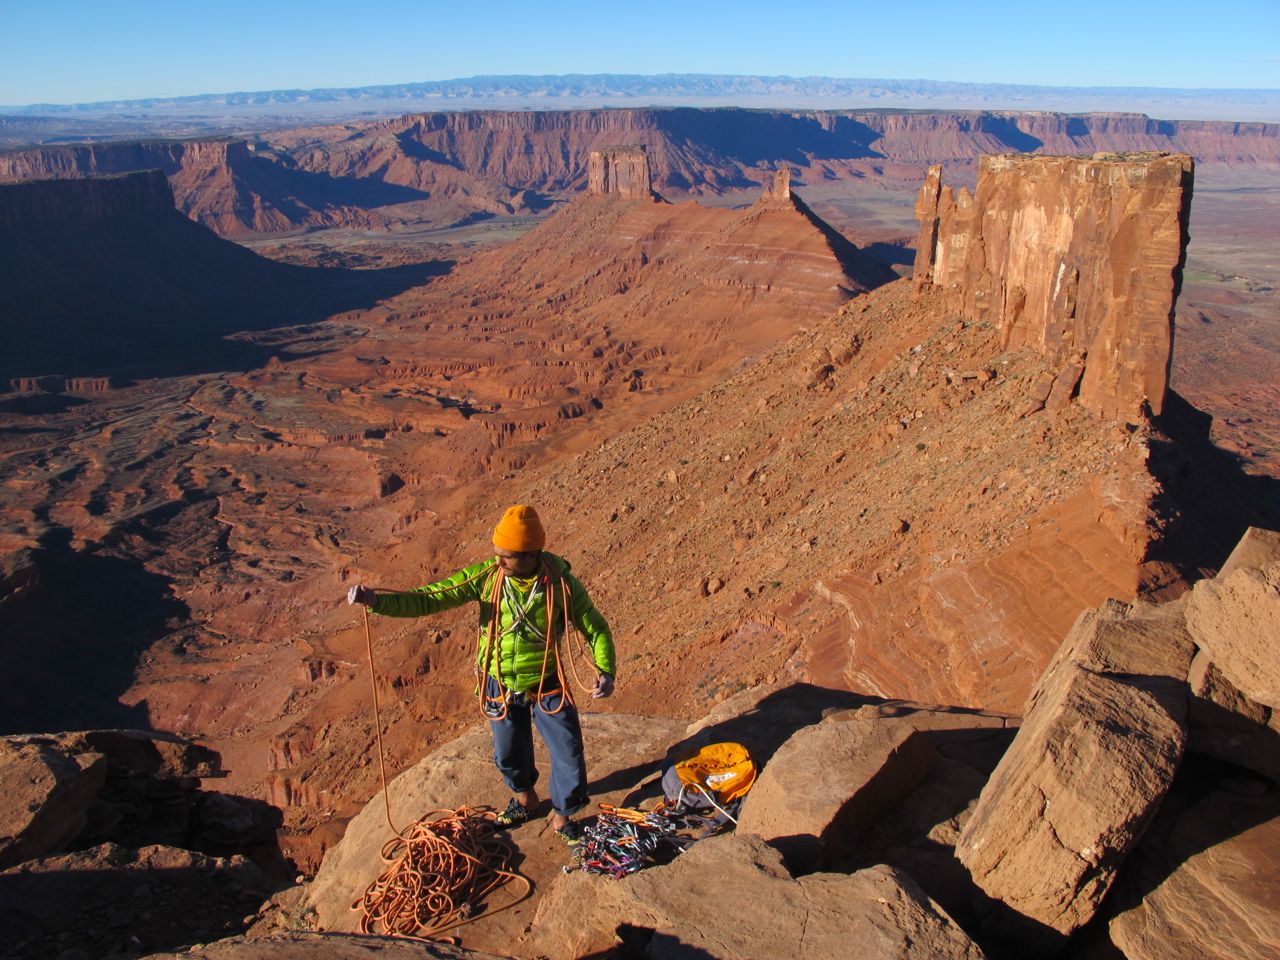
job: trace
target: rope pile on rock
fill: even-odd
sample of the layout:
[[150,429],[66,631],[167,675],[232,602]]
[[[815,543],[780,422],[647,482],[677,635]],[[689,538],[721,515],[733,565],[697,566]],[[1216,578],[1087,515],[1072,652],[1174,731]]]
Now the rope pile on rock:
[[351,906],[360,911],[359,932],[430,941],[482,914],[486,896],[513,879],[526,885],[516,902],[532,891],[528,879],[508,868],[514,849],[508,838],[494,829],[493,812],[464,807],[453,810],[435,810],[386,843],[380,855],[388,867]]

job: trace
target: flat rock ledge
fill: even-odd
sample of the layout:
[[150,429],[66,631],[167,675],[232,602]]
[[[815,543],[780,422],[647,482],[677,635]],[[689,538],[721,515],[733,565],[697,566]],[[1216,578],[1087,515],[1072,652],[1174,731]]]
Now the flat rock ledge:
[[615,948],[619,941],[639,947],[647,958],[712,957],[722,960],[858,956],[862,960],[977,958],[985,956],[957,924],[905,874],[883,865],[848,874],[814,874],[792,879],[779,854],[761,838],[739,832],[702,841],[667,866],[642,871],[623,882],[578,872],[558,878],[543,898],[534,923],[534,948],[548,957],[580,957]]
[[345,934],[305,933],[300,932],[259,939],[236,937],[190,948],[179,953],[158,953],[149,955],[142,960],[504,960],[498,956],[441,943],[423,943],[396,939]]

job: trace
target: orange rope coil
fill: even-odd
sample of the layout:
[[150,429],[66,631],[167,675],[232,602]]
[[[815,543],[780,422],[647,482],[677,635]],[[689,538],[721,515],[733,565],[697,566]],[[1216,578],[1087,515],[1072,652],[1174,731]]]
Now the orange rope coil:
[[485,896],[514,879],[524,884],[524,891],[501,910],[513,906],[532,893],[531,881],[506,867],[515,851],[508,839],[495,831],[493,811],[464,807],[433,811],[402,830],[393,824],[389,802],[368,608],[363,610],[373,700],[380,777],[388,826],[395,835],[382,847],[381,858],[389,866],[350,907],[361,912],[359,932],[427,941],[433,939],[486,913],[483,903]]
[[433,940],[485,913],[482,900],[496,889],[515,879],[525,888],[508,907],[525,898],[533,888],[529,880],[506,866],[514,851],[509,840],[494,829],[492,811],[463,807],[453,810],[436,810],[411,825],[402,836],[393,837],[382,847],[381,858],[389,866],[350,907],[361,912],[359,932],[421,940]]

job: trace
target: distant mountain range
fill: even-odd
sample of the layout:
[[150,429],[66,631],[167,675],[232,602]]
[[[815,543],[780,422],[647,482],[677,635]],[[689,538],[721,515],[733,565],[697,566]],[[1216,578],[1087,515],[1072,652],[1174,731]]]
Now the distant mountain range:
[[861,107],[916,109],[1041,109],[1070,112],[1116,111],[1143,112],[1164,119],[1280,120],[1280,89],[1173,89],[1149,87],[1058,87],[920,80],[696,74],[633,75],[599,74],[591,75],[489,76],[377,86],[223,93],[181,97],[107,101],[63,105],[37,104],[0,108],[0,114],[23,117],[112,116],[128,113],[137,118],[335,118],[442,109],[531,108],[667,105],[852,108]]

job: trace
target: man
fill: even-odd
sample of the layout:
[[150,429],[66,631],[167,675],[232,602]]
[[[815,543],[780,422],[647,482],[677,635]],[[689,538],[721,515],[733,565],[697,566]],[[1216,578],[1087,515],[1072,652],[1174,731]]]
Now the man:
[[616,670],[614,646],[609,628],[565,560],[544,550],[546,535],[534,508],[517,504],[506,511],[492,534],[495,557],[467,567],[445,579],[404,592],[380,592],[360,584],[350,589],[347,602],[365,604],[374,614],[402,617],[425,616],[473,601],[479,604],[480,643],[477,658],[478,694],[493,737],[495,762],[513,796],[496,821],[500,827],[513,827],[528,820],[538,801],[535,786],[539,775],[534,762],[532,726],[536,726],[551,755],[551,824],[561,838],[572,845],[579,839],[580,825],[570,818],[588,803],[586,771],[580,723],[561,659],[561,637],[570,623],[589,644],[597,676],[590,695],[596,700],[612,694]]

